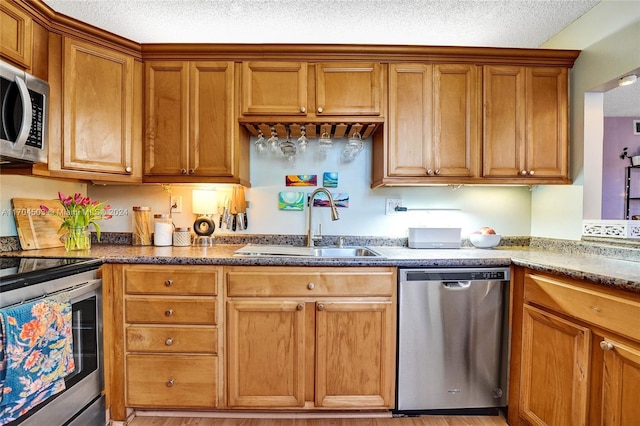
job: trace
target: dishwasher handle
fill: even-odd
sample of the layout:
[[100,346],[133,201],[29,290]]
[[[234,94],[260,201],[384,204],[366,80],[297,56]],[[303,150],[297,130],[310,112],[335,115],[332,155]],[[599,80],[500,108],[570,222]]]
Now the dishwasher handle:
[[468,289],[470,287],[471,281],[446,281],[441,284],[444,289],[454,291],[460,291]]

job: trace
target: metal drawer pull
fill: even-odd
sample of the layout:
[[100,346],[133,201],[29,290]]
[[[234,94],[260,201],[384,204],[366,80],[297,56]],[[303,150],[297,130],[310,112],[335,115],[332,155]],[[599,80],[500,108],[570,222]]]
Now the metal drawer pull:
[[611,343],[604,340],[600,342],[600,348],[605,351],[613,350],[614,349],[614,345]]
[[171,309],[169,309],[165,311],[165,316],[169,317],[173,315],[173,310]]
[[309,290],[313,290],[315,288],[315,284],[312,282],[308,284],[307,287]]
[[304,309],[304,305],[301,303],[297,305],[296,309],[299,311],[300,311]]
[[321,303],[317,306],[318,311],[323,311],[325,309],[325,305]]
[[169,279],[165,281],[165,286],[169,287],[173,284],[173,280]]
[[170,337],[166,339],[165,344],[167,346],[171,346],[173,343],[173,339]]
[[175,379],[171,378],[166,382],[166,386],[168,387],[172,387],[174,384],[174,380]]

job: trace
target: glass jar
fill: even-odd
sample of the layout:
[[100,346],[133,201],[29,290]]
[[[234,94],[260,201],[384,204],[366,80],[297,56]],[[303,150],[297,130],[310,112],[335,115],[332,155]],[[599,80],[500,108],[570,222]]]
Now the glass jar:
[[191,231],[189,227],[176,227],[173,233],[173,246],[191,246]]
[[151,208],[149,207],[133,206],[133,222],[132,245],[143,246],[151,245]]
[[153,238],[155,246],[171,246],[172,244],[173,225],[171,217],[169,214],[155,214],[154,217],[154,238]]

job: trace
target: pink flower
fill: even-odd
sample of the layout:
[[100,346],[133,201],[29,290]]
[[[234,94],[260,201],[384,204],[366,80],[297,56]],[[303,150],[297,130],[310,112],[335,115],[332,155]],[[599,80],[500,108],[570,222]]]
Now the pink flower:
[[46,206],[44,205],[40,205],[40,209],[45,213],[48,213],[50,209]]

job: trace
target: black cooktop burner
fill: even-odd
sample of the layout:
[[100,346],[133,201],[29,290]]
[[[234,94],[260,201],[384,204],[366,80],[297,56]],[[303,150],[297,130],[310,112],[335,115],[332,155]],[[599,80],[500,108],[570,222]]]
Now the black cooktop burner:
[[102,260],[98,259],[74,258],[49,258],[27,257],[0,257],[0,293],[12,290],[21,287],[60,278],[93,269],[97,269],[102,264]]

